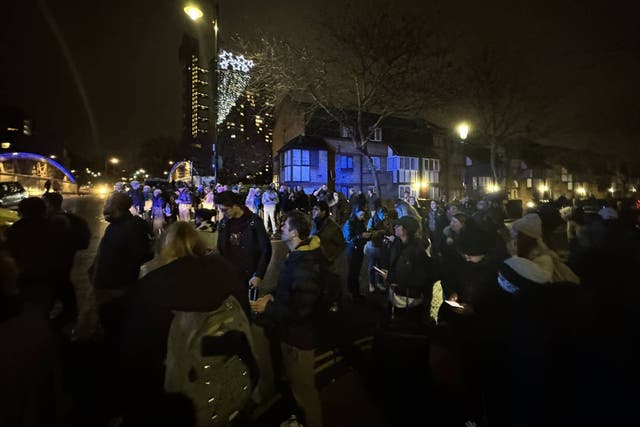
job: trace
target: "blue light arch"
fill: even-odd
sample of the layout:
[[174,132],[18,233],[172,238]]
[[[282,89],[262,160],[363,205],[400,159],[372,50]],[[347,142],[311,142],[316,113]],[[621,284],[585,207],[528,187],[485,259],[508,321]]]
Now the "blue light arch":
[[181,166],[185,165],[185,166],[189,164],[191,162],[187,160],[180,160],[182,161],[175,162],[170,170],[168,176],[167,174],[167,178],[170,182],[172,179],[172,177],[176,169]]
[[76,184],[76,180],[69,170],[54,160],[48,157],[41,155],[33,153],[19,152],[14,152],[12,153],[4,153],[0,154],[0,162],[16,159],[20,159],[44,162],[55,167],[59,170],[68,178],[71,183]]

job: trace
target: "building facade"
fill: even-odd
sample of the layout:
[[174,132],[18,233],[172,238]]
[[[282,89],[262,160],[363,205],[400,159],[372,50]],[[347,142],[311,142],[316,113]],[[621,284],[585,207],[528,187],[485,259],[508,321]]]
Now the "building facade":
[[200,59],[200,52],[198,40],[184,33],[179,52],[179,58],[182,66],[183,106],[182,117],[183,121],[182,142],[186,156],[193,164],[200,174],[209,175],[211,170],[212,147],[209,139],[210,125],[210,114],[209,105],[210,99],[209,90],[209,72]]
[[[419,198],[444,199],[452,187],[461,188],[461,182],[454,183],[452,167],[454,154],[449,152],[445,134],[440,133],[438,129],[422,122],[388,117],[378,128],[371,129],[371,136],[366,145],[366,155],[351,138],[349,129],[344,129],[336,122],[316,113],[303,127],[303,132],[292,138],[283,145],[274,143],[274,167],[276,171],[275,181],[291,186],[301,185],[309,193],[324,184],[347,195],[350,188],[365,191],[376,186],[376,175],[381,195],[386,198],[401,198],[407,193]],[[275,135],[287,135],[287,128],[300,129],[300,123],[288,117],[287,127],[281,122],[276,124]],[[443,155],[448,162],[443,165]]]

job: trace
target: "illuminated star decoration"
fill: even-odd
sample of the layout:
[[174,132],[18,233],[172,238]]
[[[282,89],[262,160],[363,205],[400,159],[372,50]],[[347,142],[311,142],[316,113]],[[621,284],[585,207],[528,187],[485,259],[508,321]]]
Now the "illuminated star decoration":
[[218,88],[218,110],[217,125],[221,124],[238,98],[243,93],[247,86],[250,78],[250,71],[254,64],[253,61],[247,59],[242,55],[237,56],[227,51],[222,51],[219,55],[218,65],[220,72]]

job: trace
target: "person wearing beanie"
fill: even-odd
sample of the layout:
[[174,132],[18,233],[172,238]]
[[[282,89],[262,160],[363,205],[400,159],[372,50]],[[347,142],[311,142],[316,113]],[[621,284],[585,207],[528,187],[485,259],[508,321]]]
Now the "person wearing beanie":
[[473,220],[469,220],[456,241],[455,246],[457,257],[451,259],[444,272],[442,283],[444,300],[457,302],[460,306],[445,304],[441,306],[439,317],[443,322],[454,322],[461,329],[467,329],[467,316],[475,314],[479,311],[484,312],[490,312],[496,290],[495,281],[497,274],[498,266],[502,259],[495,256],[493,249],[494,240],[492,234],[482,228]]
[[557,253],[547,247],[542,238],[542,222],[538,214],[534,213],[529,213],[513,223],[511,231],[512,239],[514,246],[515,254],[522,258],[526,258],[534,262],[546,272],[548,276],[547,282],[567,282],[580,283],[580,279],[575,274],[568,266],[561,261]]
[[479,225],[472,219],[468,219],[457,238],[442,273],[443,302],[438,313],[438,325],[443,334],[443,345],[451,352],[456,355],[453,359],[460,362],[461,379],[469,392],[466,396],[455,395],[448,398],[455,402],[465,420],[480,420],[483,414],[481,391],[485,391],[487,386],[491,381],[489,372],[493,372],[492,366],[496,347],[495,342],[502,320],[496,314],[503,298],[497,284],[498,267],[503,260],[494,255],[493,246],[495,233],[490,233]]
[[[499,345],[490,393],[486,393],[488,413],[501,417],[495,424],[500,425],[540,426],[545,425],[573,425],[575,420],[586,415],[584,409],[585,396],[593,391],[584,385],[591,384],[592,379],[585,379],[585,370],[594,368],[585,349],[591,346],[593,338],[584,328],[591,322],[590,305],[591,296],[582,288],[570,283],[560,283],[549,286],[549,275],[537,263],[525,258],[515,256],[507,259],[500,267],[497,282],[503,298],[502,305],[495,309],[502,321]],[[581,421],[578,425],[586,425]]]
[[[415,235],[420,228],[420,223],[415,217],[405,216],[397,220],[394,227],[395,238],[391,250],[389,269],[386,279],[393,291],[390,295],[390,302],[393,309],[408,310],[409,317],[417,322],[424,321],[431,303],[433,287],[436,277],[435,269],[421,240]],[[399,317],[405,314],[398,314]]]
[[500,266],[498,276],[498,284],[503,291],[513,295],[523,290],[525,290],[549,282],[549,277],[548,273],[542,269],[534,262],[518,256],[514,256],[509,258]]

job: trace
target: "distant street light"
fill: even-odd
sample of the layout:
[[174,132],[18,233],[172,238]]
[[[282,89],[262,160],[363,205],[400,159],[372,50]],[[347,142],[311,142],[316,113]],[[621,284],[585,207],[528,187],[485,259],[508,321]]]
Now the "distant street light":
[[106,158],[105,156],[104,173],[105,177],[108,178],[109,166],[109,164],[114,165],[114,166],[118,164],[119,164],[120,160],[116,157]]

